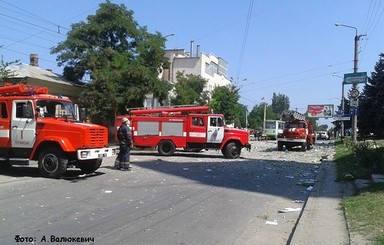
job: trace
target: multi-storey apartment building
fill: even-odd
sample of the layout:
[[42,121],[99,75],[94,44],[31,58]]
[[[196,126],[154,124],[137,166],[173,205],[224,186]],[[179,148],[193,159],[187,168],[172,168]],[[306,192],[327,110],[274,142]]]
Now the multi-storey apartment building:
[[[190,52],[187,52],[183,49],[178,49],[166,50],[165,56],[169,58],[170,64],[169,69],[165,69],[161,75],[160,73],[160,78],[165,81],[168,81],[173,84],[177,83],[177,73],[180,72],[187,74],[199,75],[208,81],[205,90],[209,92],[213,91],[215,87],[228,85],[232,82],[228,78],[228,63],[223,59],[212,54],[204,54],[199,51],[199,46],[197,46],[195,56],[193,49],[193,42],[191,42],[191,47]],[[149,94],[146,99],[144,107],[158,107],[159,105],[156,99],[153,98],[151,94]]]

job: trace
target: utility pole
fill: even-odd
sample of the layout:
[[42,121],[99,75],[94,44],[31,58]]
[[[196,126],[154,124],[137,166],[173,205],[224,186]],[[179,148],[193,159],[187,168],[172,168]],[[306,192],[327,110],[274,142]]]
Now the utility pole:
[[[341,115],[344,115],[345,111],[344,113],[344,81],[342,81],[341,103]],[[341,123],[341,129],[340,136],[343,137],[344,137],[344,120],[342,120]],[[334,74],[331,75],[334,76],[342,78],[344,77]]]
[[[358,57],[359,41],[361,37],[366,36],[365,34],[361,35],[358,35],[358,33],[357,28],[352,26],[337,23],[334,25],[339,26],[350,28],[355,30],[354,45],[354,73],[357,73],[358,71]],[[358,142],[357,141],[357,111],[355,111],[353,116],[352,119],[352,127],[353,133],[352,138],[354,143]],[[357,82],[353,84],[353,89],[359,90],[358,89]]]

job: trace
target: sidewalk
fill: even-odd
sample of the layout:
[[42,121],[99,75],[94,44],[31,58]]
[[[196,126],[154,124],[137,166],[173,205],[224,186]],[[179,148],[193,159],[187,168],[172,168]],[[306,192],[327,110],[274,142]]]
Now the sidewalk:
[[314,187],[305,205],[289,244],[294,245],[306,245],[310,244],[317,245],[321,244],[328,245],[342,245],[351,244],[351,242],[345,218],[342,209],[340,205],[340,201],[343,196],[345,184],[341,183],[335,182],[336,174],[335,164],[331,161],[323,161],[317,175]]

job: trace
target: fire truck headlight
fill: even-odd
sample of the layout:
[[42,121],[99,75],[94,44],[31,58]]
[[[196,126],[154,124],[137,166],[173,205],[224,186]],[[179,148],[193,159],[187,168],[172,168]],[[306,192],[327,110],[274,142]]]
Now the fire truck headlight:
[[90,155],[90,151],[82,151],[81,154],[81,158],[86,158]]

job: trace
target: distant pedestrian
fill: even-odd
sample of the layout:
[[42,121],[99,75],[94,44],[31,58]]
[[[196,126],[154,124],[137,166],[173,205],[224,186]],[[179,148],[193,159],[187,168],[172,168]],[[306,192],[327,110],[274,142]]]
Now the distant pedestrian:
[[130,161],[130,150],[132,143],[132,139],[130,127],[130,122],[128,118],[122,118],[122,123],[118,130],[117,135],[117,137],[119,141],[119,152],[114,165],[115,169],[127,170],[131,170]]

